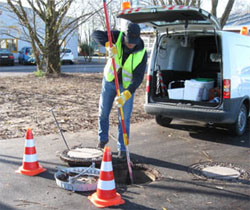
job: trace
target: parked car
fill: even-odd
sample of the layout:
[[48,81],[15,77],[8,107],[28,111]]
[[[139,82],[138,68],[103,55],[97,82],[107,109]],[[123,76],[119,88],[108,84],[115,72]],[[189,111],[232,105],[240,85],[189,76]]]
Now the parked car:
[[3,48],[0,48],[0,64],[3,65],[12,65],[13,67],[14,63],[14,57],[12,53],[7,49]]
[[62,52],[61,50],[60,56],[62,63],[67,63],[74,64],[74,56],[71,50],[69,49],[65,49],[67,48],[63,49],[62,48]]
[[35,58],[33,52],[32,47],[24,47],[20,50],[22,51],[19,51],[19,55],[18,58],[19,64],[35,64],[36,62],[35,63]]
[[246,130],[250,109],[250,37],[243,35],[222,30],[220,25],[215,17],[202,9],[188,6],[164,6],[160,7],[144,8],[130,10],[130,9],[123,11],[117,16],[138,23],[142,23],[156,28],[156,39],[150,56],[147,75],[146,101],[145,106],[146,112],[156,116],[156,122],[163,126],[168,126],[174,118],[202,121],[219,125],[229,128],[235,135],[242,135]]

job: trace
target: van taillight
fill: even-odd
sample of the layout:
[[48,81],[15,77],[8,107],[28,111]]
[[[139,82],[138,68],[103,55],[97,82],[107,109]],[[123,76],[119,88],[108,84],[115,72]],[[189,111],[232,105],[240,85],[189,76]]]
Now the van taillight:
[[149,85],[150,87],[150,83],[151,75],[147,75],[147,79],[146,88],[146,92],[149,93],[150,89]]
[[223,98],[226,99],[230,99],[231,95],[230,94],[231,87],[231,83],[230,79],[224,79],[223,82]]

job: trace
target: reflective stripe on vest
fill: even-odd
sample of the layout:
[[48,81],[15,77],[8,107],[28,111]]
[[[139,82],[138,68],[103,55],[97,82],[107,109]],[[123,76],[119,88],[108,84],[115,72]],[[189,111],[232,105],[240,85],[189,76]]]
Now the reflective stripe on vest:
[[[146,50],[145,49],[145,48],[138,52],[130,54],[126,60],[123,66],[122,65],[122,57],[123,53],[122,44],[122,32],[120,32],[119,36],[115,45],[116,45],[117,51],[117,55],[115,56],[116,70],[118,72],[120,67],[122,67],[122,78],[123,86],[126,90],[130,84],[133,77],[133,72],[136,68],[141,62],[144,56]],[[104,75],[107,81],[110,82],[114,80],[114,73],[112,65],[112,59],[110,58],[107,63],[104,69]]]

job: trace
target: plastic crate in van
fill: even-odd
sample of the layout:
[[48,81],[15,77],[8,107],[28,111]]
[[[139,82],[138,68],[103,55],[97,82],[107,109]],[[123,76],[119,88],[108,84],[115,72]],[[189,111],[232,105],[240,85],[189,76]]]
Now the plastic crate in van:
[[186,80],[184,86],[185,86],[184,91],[184,99],[186,100],[199,101],[204,100],[208,100],[209,91],[214,85],[214,81],[211,79],[207,79],[200,78],[196,79]]
[[171,81],[168,86],[168,89],[179,88],[183,88],[184,86],[184,84],[185,80],[177,80],[175,81]]
[[168,89],[169,100],[170,99],[183,99],[184,95],[184,88],[174,88],[172,89]]
[[209,98],[209,94],[210,88],[211,90],[214,86],[214,80],[209,78],[196,78],[195,80],[202,83],[204,88],[203,91],[202,96],[202,100],[208,100]]

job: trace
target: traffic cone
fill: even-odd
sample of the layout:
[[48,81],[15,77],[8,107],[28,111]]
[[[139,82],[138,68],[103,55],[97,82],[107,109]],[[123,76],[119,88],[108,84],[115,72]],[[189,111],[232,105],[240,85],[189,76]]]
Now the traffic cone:
[[124,199],[123,201],[120,194],[116,192],[113,171],[111,153],[110,148],[106,146],[104,149],[104,152],[102,160],[99,179],[98,178],[97,191],[87,198],[96,206],[100,208],[104,208],[110,206],[118,205],[123,204],[125,203]]
[[39,164],[37,160],[37,156],[34,142],[33,138],[32,129],[28,128],[26,134],[25,147],[23,159],[23,163],[21,167],[16,171],[16,173],[20,173],[29,176],[33,176],[41,173],[47,170],[45,169],[40,165]]

